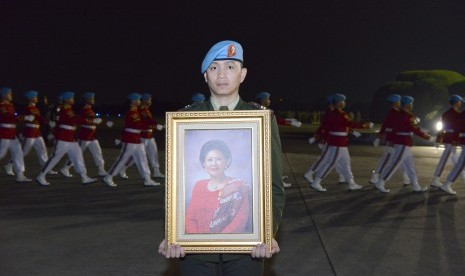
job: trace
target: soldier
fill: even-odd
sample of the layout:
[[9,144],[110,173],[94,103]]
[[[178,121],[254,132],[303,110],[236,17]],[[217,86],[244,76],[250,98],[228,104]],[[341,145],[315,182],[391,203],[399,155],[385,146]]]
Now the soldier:
[[393,130],[395,134],[394,143],[394,154],[387,168],[382,173],[379,180],[375,185],[376,188],[383,193],[389,193],[390,189],[385,189],[385,184],[392,176],[401,165],[404,165],[411,181],[412,181],[412,188],[414,192],[422,192],[427,191],[427,187],[421,187],[418,182],[413,156],[411,150],[413,133],[414,134],[426,140],[432,141],[433,137],[421,131],[417,124],[417,118],[412,114],[414,98],[407,96],[403,96],[401,99],[401,110]]
[[191,99],[193,105],[203,103],[205,100],[206,99],[204,94],[202,93],[197,93],[193,95]]
[[69,158],[72,162],[76,172],[80,174],[82,184],[90,184],[98,180],[87,176],[86,169],[81,149],[75,139],[75,132],[77,127],[81,122],[80,117],[76,115],[72,108],[74,104],[74,92],[68,91],[62,94],[61,97],[63,101],[63,105],[60,111],[56,128],[55,129],[56,144],[51,157],[48,160],[42,168],[40,174],[36,177],[36,181],[43,186],[47,186],[51,184],[45,178],[46,174],[59,162],[63,155],[67,154]]
[[26,177],[24,174],[25,169],[23,153],[20,142],[16,135],[16,126],[20,119],[31,123],[34,119],[34,115],[26,115],[19,119],[16,114],[15,109],[12,103],[13,100],[12,89],[5,87],[0,89],[0,160],[4,158],[9,150],[12,160],[14,172],[6,168],[7,174],[14,175],[16,172],[16,182],[31,182],[32,180]]
[[[396,121],[400,112],[400,104],[401,96],[397,94],[392,94],[386,99],[391,103],[391,108],[386,116],[382,125],[379,133],[379,137],[374,140],[373,145],[378,148],[380,142],[380,138],[385,137],[386,146],[382,155],[375,169],[369,182],[374,185],[379,181],[379,177],[382,173],[389,163],[394,153],[394,139],[396,135],[393,131]],[[401,165],[404,185],[408,185],[411,184],[410,180],[407,173],[404,165]]]
[[[189,111],[240,110],[253,110],[258,108],[241,100],[239,93],[239,87],[246,77],[247,69],[243,67],[243,56],[242,47],[235,41],[223,41],[214,45],[207,54],[202,64],[201,71],[212,95],[209,100],[201,104],[188,108]],[[263,258],[269,258],[274,254],[279,252],[278,244],[273,238],[270,252],[264,243],[253,248],[251,255],[239,254],[191,254],[185,255],[183,248],[178,245],[166,244],[164,239],[159,246],[159,252],[167,258],[175,258],[186,257],[180,260],[182,274],[187,275],[215,275],[224,271],[235,271],[235,275],[263,275]],[[272,143],[271,147],[272,153],[272,185],[273,229],[275,235],[281,220],[284,203],[284,191],[281,173],[282,157],[280,140],[276,122],[273,117],[271,125]]]
[[[98,140],[95,136],[97,126],[102,123],[102,119],[97,117],[92,107],[95,105],[95,93],[87,92],[82,95],[85,103],[80,113],[80,119],[81,123],[79,129],[77,137],[79,141],[79,145],[83,154],[88,148],[93,158],[96,166],[97,166],[98,172],[98,176],[102,177],[106,176],[107,173],[104,168],[104,161],[101,147]],[[69,159],[60,170],[61,174],[62,174],[66,177],[73,177],[69,171],[73,164]],[[110,121],[105,122],[108,127],[110,127],[114,124]]]
[[[463,100],[462,96],[456,95],[451,95],[449,99],[450,108],[446,112],[442,114],[442,118],[443,130],[438,134],[436,142],[439,143],[443,143],[445,147],[435,171],[431,186],[439,188],[443,185],[440,182],[440,178],[443,171],[447,162],[450,158],[453,164],[456,165],[458,160],[456,152],[456,146],[458,143],[459,138],[459,134],[457,130],[463,122],[458,120],[460,115],[460,110]],[[463,180],[465,180],[465,172],[462,171],[461,175]]]
[[371,123],[365,123],[365,124],[353,122],[344,110],[346,97],[342,94],[334,94],[333,97],[334,111],[329,113],[326,119],[326,130],[328,133],[327,143],[328,149],[328,157],[325,159],[321,169],[317,172],[317,176],[310,185],[310,187],[320,192],[326,191],[326,189],[321,186],[321,182],[330,172],[339,161],[340,163],[340,171],[348,182],[349,190],[358,190],[362,188],[362,186],[355,183],[353,175],[351,171],[350,162],[350,158],[348,150],[348,137],[349,131],[353,128],[368,128],[374,125]]
[[122,147],[121,153],[115,161],[105,177],[102,179],[109,187],[117,187],[117,184],[113,182],[113,177],[120,172],[131,158],[134,159],[140,174],[144,179],[144,186],[158,186],[161,184],[151,179],[150,170],[148,166],[147,156],[144,145],[141,142],[141,131],[143,128],[143,123],[139,109],[141,102],[141,95],[137,93],[132,93],[127,96],[130,101],[130,107],[125,117],[125,125],[121,135]]
[[[261,92],[256,95],[256,99],[257,103],[266,108],[270,108],[271,102],[270,96],[271,97],[270,93],[266,92]],[[289,119],[285,119],[276,115],[275,114],[276,120],[278,125],[289,125],[293,127],[301,127],[302,123],[294,118]]]
[[[55,127],[55,122],[51,121],[50,123],[46,118],[44,118],[41,114],[37,106],[38,98],[38,92],[33,90],[32,90],[25,93],[25,97],[27,98],[29,103],[26,107],[24,115],[34,115],[34,120],[25,124],[23,130],[23,135],[24,139],[22,145],[23,157],[27,156],[33,146],[39,161],[40,166],[43,167],[48,159],[48,155],[46,146],[41,132],[41,128],[45,126]],[[6,165],[6,170],[12,170],[13,163],[11,160],[10,163]],[[51,170],[47,173],[50,175],[56,175],[58,172]]]

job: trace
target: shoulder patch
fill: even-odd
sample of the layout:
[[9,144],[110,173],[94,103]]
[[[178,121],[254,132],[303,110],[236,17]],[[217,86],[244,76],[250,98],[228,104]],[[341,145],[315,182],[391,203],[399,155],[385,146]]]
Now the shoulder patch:
[[266,110],[267,108],[255,102],[252,101],[248,103],[250,106],[256,109]]

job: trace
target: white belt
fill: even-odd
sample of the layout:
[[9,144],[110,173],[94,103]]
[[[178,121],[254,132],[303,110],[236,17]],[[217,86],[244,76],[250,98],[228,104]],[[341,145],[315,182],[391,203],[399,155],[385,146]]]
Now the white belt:
[[460,133],[459,136],[461,138],[465,137],[465,133]]
[[445,129],[444,132],[447,133],[454,133],[454,129]]
[[16,128],[16,124],[8,124],[2,123],[1,125],[0,123],[0,127],[7,128]]
[[154,131],[151,129],[145,129],[143,130],[142,131],[142,132],[146,132],[150,133]]
[[407,136],[412,136],[413,134],[413,132],[399,132],[397,133],[396,134],[396,135]]
[[124,131],[138,134],[142,131],[138,129],[129,128],[125,128]]
[[65,125],[59,125],[59,127],[64,129],[71,130],[76,130],[76,127],[75,126]]
[[329,132],[331,135],[336,136],[347,136],[347,132]]
[[40,128],[40,125],[38,124],[34,124],[29,123],[25,124],[26,127],[35,128]]
[[391,132],[394,130],[391,128],[387,128],[386,127],[385,132]]
[[92,129],[92,130],[96,129],[96,126],[94,125],[81,125],[82,128]]

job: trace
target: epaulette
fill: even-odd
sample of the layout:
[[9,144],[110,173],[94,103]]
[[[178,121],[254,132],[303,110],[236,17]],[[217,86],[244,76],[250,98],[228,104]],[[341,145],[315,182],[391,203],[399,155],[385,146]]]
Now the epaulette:
[[252,107],[256,109],[267,110],[267,108],[255,102],[252,101],[247,103]]
[[201,103],[195,102],[193,103],[188,105],[183,108],[182,108],[177,111],[186,111],[193,107],[194,107],[200,104]]

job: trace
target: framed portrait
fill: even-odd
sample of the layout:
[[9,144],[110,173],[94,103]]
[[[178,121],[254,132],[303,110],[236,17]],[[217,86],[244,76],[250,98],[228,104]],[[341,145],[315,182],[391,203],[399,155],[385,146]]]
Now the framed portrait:
[[243,110],[239,111],[201,111],[166,112],[166,162],[165,227],[167,244],[179,244],[189,253],[249,253],[257,244],[265,243],[271,246],[272,236],[271,148],[271,137],[270,130],[271,112],[267,110]]

